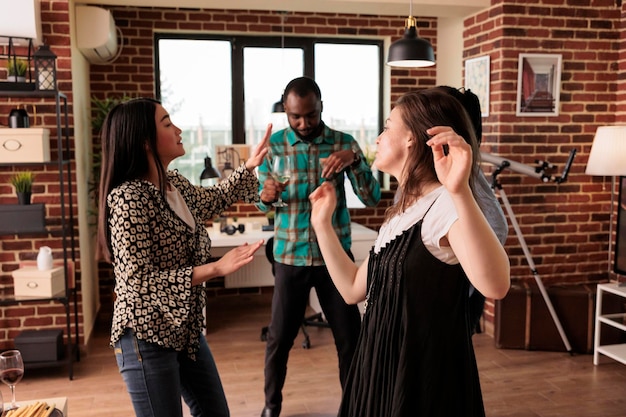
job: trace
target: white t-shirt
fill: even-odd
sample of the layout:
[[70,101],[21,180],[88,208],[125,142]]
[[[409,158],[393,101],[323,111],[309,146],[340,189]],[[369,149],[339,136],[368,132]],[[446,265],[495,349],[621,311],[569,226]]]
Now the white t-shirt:
[[195,230],[195,220],[183,198],[179,191],[172,185],[170,183],[170,190],[167,190],[167,200],[170,206],[175,213],[189,226],[190,230]]
[[381,226],[374,247],[374,252],[377,253],[391,241],[423,218],[422,233],[422,239],[425,246],[433,256],[445,263],[452,265],[460,263],[459,262],[450,246],[441,246],[441,240],[448,232],[452,224],[459,218],[450,196],[444,186],[440,186],[421,198],[404,212],[395,216]]

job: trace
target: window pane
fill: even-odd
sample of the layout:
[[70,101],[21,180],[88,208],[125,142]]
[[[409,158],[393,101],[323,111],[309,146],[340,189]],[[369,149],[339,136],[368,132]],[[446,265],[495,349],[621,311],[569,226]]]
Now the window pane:
[[244,52],[244,75],[246,143],[253,146],[260,142],[268,122],[273,123],[273,131],[279,130],[287,126],[286,116],[282,114],[271,114],[272,105],[280,99],[284,88],[291,79],[304,75],[304,57],[303,50],[298,48],[245,47]]
[[349,133],[355,137],[364,152],[373,152],[375,148],[375,140],[379,133],[378,119],[380,100],[380,75],[379,49],[378,45],[316,43],[315,48],[315,69],[316,79],[322,92],[323,104],[323,119],[329,127]]
[[184,156],[173,161],[169,168],[176,169],[193,182],[199,185],[199,178],[204,166],[204,158],[208,155],[215,159],[214,151],[215,145],[232,144],[231,64],[231,46],[229,41],[208,40],[160,39],[158,44],[160,73],[161,97],[164,106],[171,116],[172,121],[181,129],[186,152]]

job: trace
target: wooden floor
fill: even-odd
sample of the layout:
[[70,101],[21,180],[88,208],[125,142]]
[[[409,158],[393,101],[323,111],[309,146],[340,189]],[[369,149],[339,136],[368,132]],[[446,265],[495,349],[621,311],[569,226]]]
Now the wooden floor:
[[[558,416],[611,417],[626,417],[626,366],[604,358],[600,366],[592,365],[592,355],[570,355],[566,353],[496,349],[492,338],[484,334],[477,334],[474,339],[487,417],[554,417]],[[211,318],[207,336],[219,368],[233,417],[258,417],[263,406],[263,375],[264,343],[260,341],[260,330],[269,320],[269,295],[241,295],[210,300],[208,310]],[[108,348],[106,329],[102,329],[89,350],[75,366],[75,379],[69,382],[66,369],[27,370],[23,380],[17,386],[17,400],[68,396],[69,417],[124,417],[133,415],[131,404],[116,366],[112,350]],[[331,417],[336,415],[340,397],[335,349],[329,328],[309,328],[312,346],[309,350],[301,348],[302,336],[297,340],[290,358],[288,376],[284,392],[283,417]],[[9,396],[7,386],[1,388],[6,402]]]

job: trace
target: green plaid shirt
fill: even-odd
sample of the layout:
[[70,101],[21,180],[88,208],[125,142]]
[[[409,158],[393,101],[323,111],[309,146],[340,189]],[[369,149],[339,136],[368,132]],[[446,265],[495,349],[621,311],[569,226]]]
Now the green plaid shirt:
[[[324,263],[310,219],[311,207],[308,197],[315,189],[325,181],[321,176],[322,169],[319,159],[328,157],[332,152],[348,149],[355,151],[362,157],[358,166],[346,168],[345,172],[350,180],[355,193],[366,206],[373,207],[380,201],[380,185],[373,175],[358,144],[352,136],[325,126],[322,134],[309,143],[298,138],[290,127],[273,134],[270,139],[270,152],[275,155],[287,154],[291,156],[292,171],[289,183],[281,197],[289,206],[276,208],[274,242],[274,256],[276,261],[284,264],[296,266],[318,266]],[[346,203],[344,181],[335,181],[338,203],[333,218],[334,227],[344,249],[347,250],[351,248],[350,216]],[[259,168],[260,192],[271,168],[267,159]],[[263,213],[275,208],[260,202],[256,205]],[[343,180],[344,174],[340,173],[337,177]]]

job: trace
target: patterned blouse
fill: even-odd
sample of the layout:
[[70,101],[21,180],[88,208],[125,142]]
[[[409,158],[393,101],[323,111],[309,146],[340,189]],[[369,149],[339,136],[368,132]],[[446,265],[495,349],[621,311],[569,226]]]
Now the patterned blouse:
[[114,304],[113,320],[111,334],[111,345],[118,341],[127,327],[133,328],[138,339],[178,351],[186,350],[192,358],[199,347],[199,338],[205,326],[203,311],[206,302],[203,285],[191,286],[193,267],[209,263],[211,242],[204,225],[205,221],[221,213],[236,201],[258,202],[258,179],[242,165],[218,185],[207,188],[193,185],[176,171],[168,171],[168,180],[181,194],[196,222],[195,230],[177,216],[156,186],[149,181],[139,180],[128,181],[115,188],[107,197],[116,298]]

